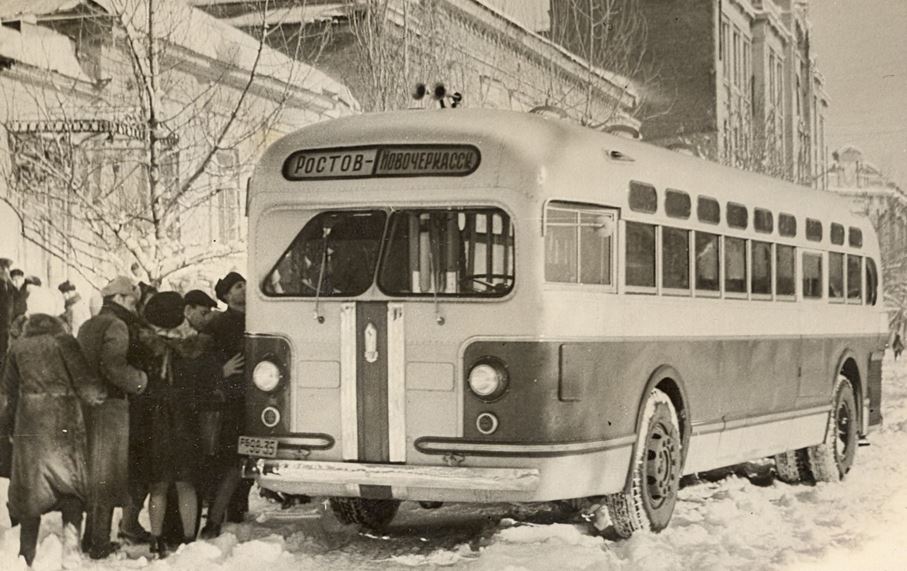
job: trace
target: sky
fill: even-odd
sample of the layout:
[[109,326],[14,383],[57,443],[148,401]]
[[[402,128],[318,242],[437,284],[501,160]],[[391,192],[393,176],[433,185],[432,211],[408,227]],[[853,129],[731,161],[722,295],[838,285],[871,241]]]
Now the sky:
[[862,150],[865,160],[877,166],[903,189],[907,190],[907,0],[809,0],[809,19],[811,23],[811,47],[817,59],[818,69],[825,78],[827,90],[831,100],[827,118],[827,139],[829,153],[847,143],[852,143]]

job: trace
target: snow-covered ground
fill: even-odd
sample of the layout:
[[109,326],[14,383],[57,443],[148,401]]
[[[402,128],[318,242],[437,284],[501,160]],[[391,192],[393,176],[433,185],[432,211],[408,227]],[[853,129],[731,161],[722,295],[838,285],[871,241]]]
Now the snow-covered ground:
[[[686,569],[723,571],[730,569],[765,570],[903,570],[907,559],[907,361],[886,361],[884,371],[884,427],[870,436],[871,446],[858,449],[855,467],[843,483],[793,486],[766,478],[770,465],[763,462],[740,467],[723,478],[699,481],[683,488],[670,527],[660,534],[640,533],[625,542],[597,537],[582,523],[556,523],[560,516],[554,506],[534,507],[506,505],[483,506],[451,505],[430,512],[407,502],[387,535],[375,536],[341,525],[317,503],[282,510],[254,496],[253,511],[246,523],[227,525],[221,538],[189,544],[164,560],[151,560],[139,549],[102,561],[83,560],[83,569],[102,570],[112,569],[262,571],[313,569],[400,569],[445,567],[494,570],[543,569],[665,570]],[[5,505],[8,480],[0,480],[0,570],[13,571],[25,569],[24,561],[17,559],[19,529],[11,528]],[[35,570],[60,569],[61,529],[59,514],[44,517]]]

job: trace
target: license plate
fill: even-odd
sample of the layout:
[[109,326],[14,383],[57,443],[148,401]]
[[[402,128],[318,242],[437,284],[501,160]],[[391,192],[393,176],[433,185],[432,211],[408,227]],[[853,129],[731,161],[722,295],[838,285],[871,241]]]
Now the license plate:
[[247,455],[251,456],[272,458],[277,456],[278,443],[277,439],[244,436],[240,436],[238,442],[238,453],[242,455]]

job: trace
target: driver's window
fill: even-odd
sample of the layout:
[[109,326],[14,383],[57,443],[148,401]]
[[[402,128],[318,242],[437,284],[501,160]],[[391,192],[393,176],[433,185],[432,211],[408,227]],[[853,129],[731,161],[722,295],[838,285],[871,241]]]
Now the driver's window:
[[614,287],[614,266],[616,211],[601,207],[561,202],[550,202],[545,211],[545,280],[551,282],[589,284]]

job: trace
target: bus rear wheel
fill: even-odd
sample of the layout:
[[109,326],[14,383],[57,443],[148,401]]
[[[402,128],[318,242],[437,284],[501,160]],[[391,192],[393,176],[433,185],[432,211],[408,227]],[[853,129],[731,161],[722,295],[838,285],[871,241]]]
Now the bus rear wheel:
[[400,500],[391,500],[356,498],[331,497],[330,502],[331,509],[339,521],[345,524],[357,524],[371,530],[380,531],[387,527],[394,518],[399,508]]
[[656,388],[650,395],[645,407],[644,418],[633,464],[629,491],[606,495],[605,501],[615,532],[622,537],[628,538],[636,531],[645,529],[657,532],[667,527],[674,509],[682,468],[682,443],[676,410],[669,396]]
[[856,450],[858,425],[856,411],[856,402],[851,381],[843,376],[839,376],[835,387],[833,405],[829,418],[824,443],[807,448],[809,467],[815,482],[836,482],[841,480],[849,471],[853,464]]

